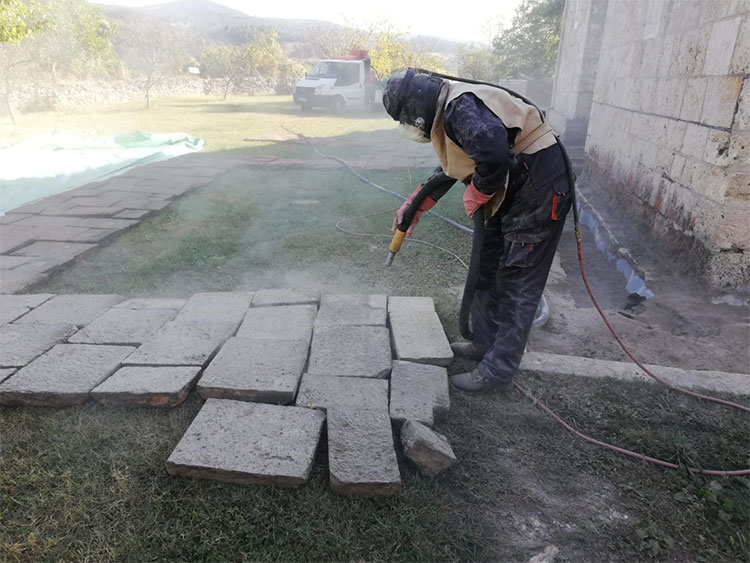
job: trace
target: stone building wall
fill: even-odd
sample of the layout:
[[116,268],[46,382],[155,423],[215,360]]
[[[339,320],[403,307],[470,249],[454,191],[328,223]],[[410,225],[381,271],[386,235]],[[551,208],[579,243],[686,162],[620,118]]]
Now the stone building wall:
[[[607,4],[585,146],[585,173],[599,185],[604,195],[614,198],[623,210],[641,221],[659,243],[680,252],[714,288],[750,288],[750,0],[610,0]],[[568,0],[567,19],[577,3],[588,7],[593,0]]]

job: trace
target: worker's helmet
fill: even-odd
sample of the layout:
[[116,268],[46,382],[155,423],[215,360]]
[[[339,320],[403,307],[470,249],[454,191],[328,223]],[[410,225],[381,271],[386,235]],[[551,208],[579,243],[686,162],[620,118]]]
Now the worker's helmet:
[[394,73],[386,82],[383,97],[383,103],[388,114],[401,124],[410,138],[425,142],[429,141],[436,110],[438,95],[443,82],[440,78],[431,75],[418,72],[412,68]]

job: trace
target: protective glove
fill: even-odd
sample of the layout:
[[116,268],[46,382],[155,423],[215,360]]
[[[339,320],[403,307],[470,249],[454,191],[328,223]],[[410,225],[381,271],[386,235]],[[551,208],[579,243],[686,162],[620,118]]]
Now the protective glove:
[[480,192],[474,187],[473,180],[467,187],[463,196],[463,202],[465,210],[469,218],[472,218],[477,209],[485,204],[492,198],[494,194],[487,195]]
[[[416,212],[407,230],[406,235],[407,237],[411,236],[414,229],[417,225],[423,212],[429,210],[436,205],[437,202],[428,196],[423,201]],[[399,224],[403,221],[404,214],[406,210],[412,203],[416,195],[422,187],[421,183],[405,201],[397,211],[392,228],[391,233],[395,234]]]

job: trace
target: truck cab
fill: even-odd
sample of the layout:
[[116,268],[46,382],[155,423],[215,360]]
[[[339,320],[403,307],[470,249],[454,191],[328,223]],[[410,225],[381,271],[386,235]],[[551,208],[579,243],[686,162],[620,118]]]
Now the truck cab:
[[309,110],[315,107],[328,107],[337,112],[345,108],[375,109],[377,101],[382,105],[382,89],[365,51],[356,51],[350,56],[337,59],[328,59],[319,61],[305,77],[297,83],[293,96],[294,102],[304,110]]

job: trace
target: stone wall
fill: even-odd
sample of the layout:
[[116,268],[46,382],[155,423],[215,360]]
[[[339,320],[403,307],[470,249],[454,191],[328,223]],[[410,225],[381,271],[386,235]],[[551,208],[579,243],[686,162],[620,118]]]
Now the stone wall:
[[[603,194],[616,200],[622,210],[641,220],[659,243],[684,252],[685,260],[692,263],[713,288],[750,288],[750,38],[750,4],[745,0],[631,0],[607,2],[586,141],[586,173],[601,187]],[[569,0],[565,9],[568,21],[578,4],[586,11],[595,0]],[[588,35],[585,30],[577,34],[573,47],[580,53],[580,35]]]
[[549,109],[552,95],[552,82],[540,79],[504,79],[498,81],[498,85],[512,90],[529,98],[542,109]]
[[[23,84],[13,92],[12,100],[14,108],[29,112],[45,110],[60,106],[76,106],[106,103],[118,103],[144,100],[143,82],[138,80],[102,81],[89,80],[85,81],[59,81],[55,84],[43,83],[37,84],[31,83]],[[152,99],[191,95],[223,95],[224,83],[219,79],[209,79],[191,76],[181,76],[167,78],[155,85],[152,90]],[[276,91],[277,85],[276,81],[258,77],[246,78],[229,92],[238,95],[272,94]]]

